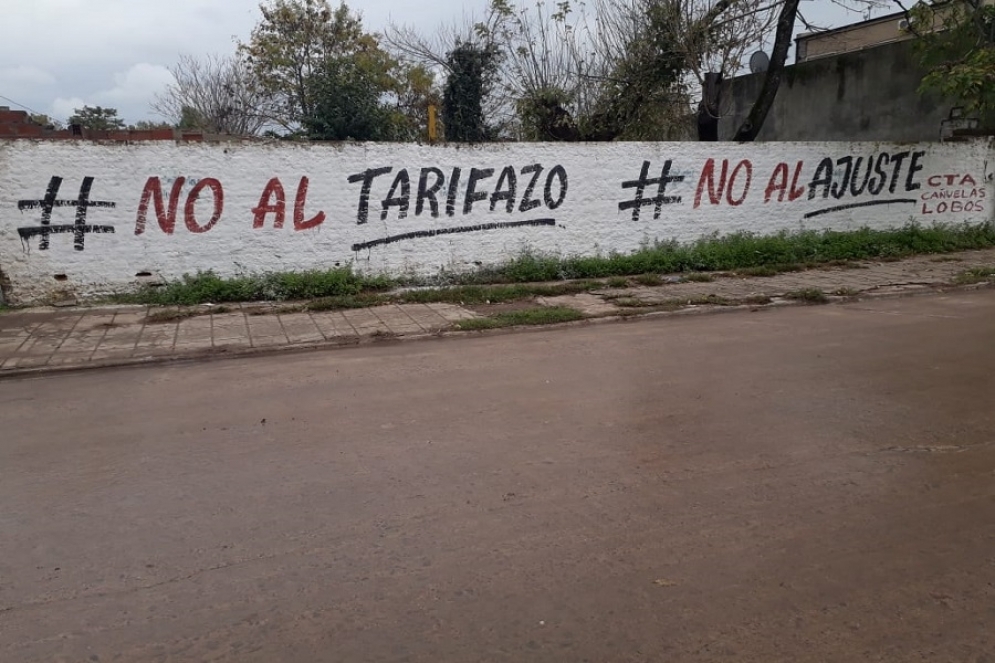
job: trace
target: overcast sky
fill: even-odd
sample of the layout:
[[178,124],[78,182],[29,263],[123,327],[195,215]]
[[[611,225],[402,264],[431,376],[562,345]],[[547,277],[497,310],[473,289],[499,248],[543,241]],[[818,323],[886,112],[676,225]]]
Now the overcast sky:
[[[152,97],[172,80],[167,68],[176,62],[178,54],[232,53],[236,39],[246,40],[259,17],[257,0],[0,0],[5,9],[0,27],[0,104],[46,114],[64,121],[76,108],[85,104],[115,107],[126,121],[159,120],[148,108]],[[382,30],[390,21],[414,27],[431,35],[439,24],[454,22],[466,13],[482,12],[486,0],[438,0],[433,3],[416,0],[353,0],[347,4],[362,15],[367,31]],[[806,19],[834,27],[863,19],[862,14],[844,11],[832,0],[803,0],[802,7]]]

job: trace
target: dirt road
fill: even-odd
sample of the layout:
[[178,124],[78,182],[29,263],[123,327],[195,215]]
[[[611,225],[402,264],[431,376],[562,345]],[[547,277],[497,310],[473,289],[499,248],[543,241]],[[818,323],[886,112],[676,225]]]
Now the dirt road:
[[0,381],[0,661],[25,661],[495,661],[517,662],[721,661],[994,661],[995,652],[995,290],[845,305],[736,313],[214,362]]

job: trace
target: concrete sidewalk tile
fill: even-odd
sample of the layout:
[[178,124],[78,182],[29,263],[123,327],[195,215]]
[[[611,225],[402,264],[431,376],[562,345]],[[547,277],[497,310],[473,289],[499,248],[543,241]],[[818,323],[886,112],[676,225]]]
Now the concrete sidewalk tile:
[[212,335],[212,341],[216,344],[220,341],[234,340],[239,341],[244,340],[248,342],[250,338],[247,330],[229,329],[223,329],[219,330],[215,329]]
[[109,327],[113,326],[114,314],[96,313],[91,312],[81,317],[74,329],[74,332],[81,332],[104,331]]
[[[19,336],[29,336],[30,334],[31,327],[22,325],[18,325],[5,328],[0,328],[0,339]],[[4,316],[0,315],[0,322],[1,324]]]
[[248,324],[244,313],[240,311],[233,313],[211,315],[212,329],[211,334],[214,347],[225,346],[248,346],[250,342],[250,336]]
[[282,336],[253,336],[251,340],[251,346],[255,348],[279,346],[289,344],[285,336],[281,335]]
[[211,334],[212,338],[248,338],[250,335],[247,327],[240,327],[232,326],[230,327],[216,327],[212,329]]
[[370,310],[390,332],[397,334],[409,334],[423,331],[421,327],[403,310],[403,307],[396,305],[383,306],[375,307]]
[[131,343],[133,346],[142,337],[143,327],[124,327],[117,329],[108,329],[106,333],[100,343],[113,343],[124,344]]
[[399,335],[410,334],[418,334],[424,331],[421,326],[416,323],[406,316],[401,316],[396,315],[377,316],[381,318],[381,322],[388,332]]
[[209,342],[207,343],[198,342],[196,343],[178,343],[173,346],[172,352],[177,355],[186,354],[193,352],[201,352],[214,349],[214,344]]
[[68,339],[61,344],[57,352],[60,353],[91,353],[97,349],[100,339],[95,337],[88,342],[84,342],[71,339]]
[[92,353],[88,352],[68,352],[64,353],[60,352],[53,355],[49,360],[47,366],[57,366],[78,365],[88,363]]
[[386,325],[372,312],[366,309],[352,309],[343,312],[344,316],[360,335],[366,335],[374,333],[378,331],[385,332],[389,331]]
[[309,314],[313,321],[326,338],[345,337],[356,336],[356,331],[340,311],[330,311],[328,312],[317,312]]
[[294,343],[303,343],[321,341],[326,339],[317,325],[307,313],[294,313],[279,316],[282,325],[289,342]]
[[72,330],[83,316],[82,313],[70,316],[62,316],[41,322],[33,328],[32,333],[41,335],[60,334],[67,334]]
[[16,353],[25,343],[28,340],[29,336],[23,336],[18,338],[6,338],[0,337],[0,356],[10,355]]
[[158,326],[154,327],[147,326],[142,330],[142,334],[135,346],[135,350],[138,352],[154,349],[172,348],[176,341],[176,329],[175,325],[171,325],[167,328],[163,328]]
[[277,316],[248,316],[248,325],[249,331],[252,337],[261,336],[285,337],[283,328]]
[[144,309],[140,311],[132,311],[116,312],[114,316],[113,323],[116,326],[128,326],[145,324],[147,317],[147,310]]
[[59,340],[55,340],[43,337],[33,337],[22,345],[18,352],[19,355],[30,355],[34,356],[43,355],[50,355],[56,352],[61,343]]
[[177,325],[174,323],[166,325],[150,325],[143,328],[141,330],[135,329],[128,330],[127,334],[107,334],[104,338],[105,341],[118,341],[130,339],[138,339],[145,340],[149,339],[174,338],[177,333]]
[[188,321],[183,321],[177,326],[176,333],[176,338],[179,343],[181,339],[190,340],[206,339],[209,345],[213,334],[212,327],[209,321],[206,325],[202,323],[188,323]]
[[212,316],[208,315],[198,315],[196,316],[188,317],[178,321],[178,324],[183,327],[194,328],[212,328],[213,326]]
[[113,351],[122,350],[132,350],[138,342],[139,336],[136,332],[129,336],[105,337],[97,346],[97,350],[109,350]]
[[39,355],[35,356],[20,356],[9,358],[3,363],[3,369],[26,368],[35,368],[44,366],[49,362],[50,355]]
[[[207,334],[189,335],[178,335],[171,346],[178,349],[181,348],[187,348],[191,346],[206,347],[211,347],[213,344],[213,336],[208,332]],[[165,342],[161,345],[165,346]]]
[[447,319],[425,304],[410,304],[405,306],[406,313],[418,324],[426,331],[434,331],[449,327],[451,323]]
[[161,347],[139,347],[141,348],[136,348],[132,354],[132,358],[137,359],[141,359],[161,357],[168,357],[175,356],[176,352],[173,348]]
[[209,316],[215,326],[219,325],[236,324],[240,323],[245,324],[246,315],[240,310],[223,313],[213,313]]
[[195,341],[204,340],[210,345],[213,335],[210,329],[180,329],[176,335],[176,342],[179,343],[181,342],[188,343]]
[[133,349],[123,350],[103,350],[97,349],[90,357],[90,361],[110,361],[124,359],[128,359],[134,356],[135,353]]
[[36,330],[32,332],[31,337],[35,339],[46,339],[57,344],[59,343],[70,335],[71,331],[67,329],[56,332],[50,331],[38,331]]
[[[168,354],[174,352],[174,344],[170,343],[149,343],[145,344],[139,344],[133,347],[130,351],[135,355],[146,355],[151,353],[162,354]],[[97,352],[122,352],[129,350],[124,347],[103,347],[98,348]]]
[[214,325],[211,329],[211,335],[217,337],[219,336],[223,338],[229,336],[249,336],[249,325]]
[[476,317],[473,313],[464,308],[454,304],[442,303],[431,303],[426,306],[448,322],[456,322]]
[[214,339],[213,347],[216,349],[227,348],[245,348],[252,347],[251,343],[248,337],[237,337],[233,338],[218,338]]
[[85,343],[89,342],[96,343],[100,342],[106,335],[107,329],[91,329],[93,330],[81,331],[75,331],[66,336],[65,341],[68,342],[80,342]]
[[176,326],[180,333],[210,333],[213,327],[213,324],[209,317],[196,317],[177,321]]

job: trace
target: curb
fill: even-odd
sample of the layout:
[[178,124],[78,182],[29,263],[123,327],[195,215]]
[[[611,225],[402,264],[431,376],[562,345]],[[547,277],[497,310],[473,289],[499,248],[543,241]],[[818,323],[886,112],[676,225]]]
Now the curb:
[[651,319],[742,312],[755,312],[786,307],[840,305],[854,303],[868,299],[894,299],[949,292],[995,289],[995,282],[981,282],[967,285],[910,283],[884,285],[879,288],[907,288],[892,292],[874,292],[874,288],[854,296],[827,295],[829,301],[816,303],[780,298],[766,304],[716,305],[694,305],[675,310],[651,311],[599,316],[579,320],[541,325],[512,326],[492,329],[474,330],[449,329],[436,332],[390,336],[374,335],[356,336],[335,340],[258,348],[213,348],[169,355],[107,360],[74,365],[16,368],[0,371],[0,380],[57,375],[112,368],[130,368],[253,357],[259,357],[290,353],[301,353],[342,348],[353,348],[376,344],[395,344],[436,339],[478,337],[545,331],[603,324],[636,322]]

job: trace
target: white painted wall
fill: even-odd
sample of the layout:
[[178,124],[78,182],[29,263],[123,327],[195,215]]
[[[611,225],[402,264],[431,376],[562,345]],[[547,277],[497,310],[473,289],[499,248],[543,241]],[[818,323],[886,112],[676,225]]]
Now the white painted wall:
[[[502,262],[527,249],[563,254],[626,253],[654,240],[692,241],[706,234],[745,231],[761,234],[808,229],[893,228],[910,222],[982,223],[992,219],[992,150],[987,142],[944,144],[819,143],[686,143],[520,144],[434,147],[403,144],[303,145],[98,144],[87,142],[40,142],[0,141],[0,269],[7,275],[10,302],[38,301],[61,289],[84,297],[133,288],[140,272],[171,280],[204,269],[224,275],[323,268],[350,264],[359,271],[426,275]],[[54,176],[63,178],[49,227],[75,225],[81,183],[92,176],[90,201],[114,202],[114,206],[89,206],[83,223],[113,232],[86,232],[79,251],[73,231],[52,233],[44,250],[40,233],[43,200]],[[140,203],[150,178],[161,178],[163,205],[168,205],[174,179],[183,177],[173,233],[163,232],[150,200],[144,232],[135,234]],[[640,206],[637,215],[619,204],[636,198],[637,187],[623,185],[638,179],[644,162],[649,162],[647,179],[657,179],[669,161],[665,204]],[[263,227],[254,227],[254,208],[272,178],[279,178],[285,193],[284,227],[274,228],[275,213],[266,214]],[[440,215],[433,217],[426,201],[420,214],[416,210],[421,169],[433,167],[443,172],[446,181],[437,195]],[[368,221],[357,223],[362,181],[350,182],[350,176],[386,166],[393,170],[371,181]],[[223,207],[216,223],[204,232],[191,232],[185,221],[185,208],[192,204],[194,229],[202,229],[211,219],[213,193],[205,178],[213,178],[223,192]],[[381,205],[402,169],[409,175],[409,210]],[[309,180],[302,221],[324,212],[324,219],[307,229],[294,229],[295,201],[302,176]],[[512,167],[518,186],[510,213],[505,199],[491,201],[503,169]],[[474,187],[484,197],[465,210],[470,169],[494,169]],[[714,163],[714,189],[720,187],[723,160],[728,160],[729,191],[710,198],[706,168]],[[521,203],[536,163],[543,167],[531,196],[539,205],[522,212]],[[861,159],[857,183],[840,188],[849,156]],[[453,168],[462,169],[451,216],[446,213],[447,194]],[[544,184],[556,165],[567,181],[562,199],[559,174],[551,177],[550,201],[544,202]],[[766,189],[784,174],[791,192]],[[660,194],[655,183],[644,186],[644,200]],[[487,226],[540,220],[550,225]],[[827,176],[834,180],[830,186],[811,183]],[[399,180],[393,197],[400,198],[404,186]],[[878,168],[865,170],[869,156]],[[199,181],[199,198],[189,200]]]

